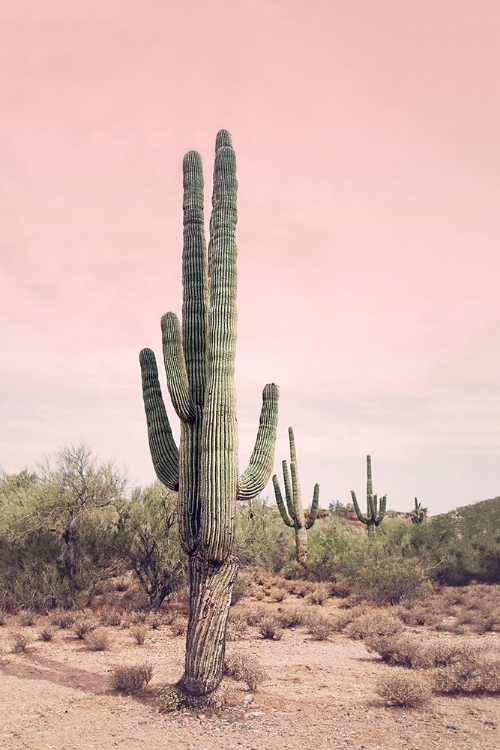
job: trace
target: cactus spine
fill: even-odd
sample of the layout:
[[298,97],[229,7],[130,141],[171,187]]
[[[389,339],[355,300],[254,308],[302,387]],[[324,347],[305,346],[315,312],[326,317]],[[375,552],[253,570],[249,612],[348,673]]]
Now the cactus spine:
[[415,497],[415,505],[414,509],[410,515],[412,523],[418,524],[423,523],[427,513],[427,509],[422,507],[420,502]]
[[272,476],[277,505],[284,523],[289,527],[294,528],[297,560],[304,564],[307,560],[307,530],[313,526],[316,518],[319,500],[319,484],[315,484],[311,508],[306,522],[302,503],[298,472],[296,450],[293,429],[288,428],[290,451],[290,464],[291,480],[286,459],[282,462],[286,503],[285,507],[277,475]]
[[380,500],[379,505],[377,495],[373,495],[371,463],[371,456],[367,455],[367,515],[365,516],[361,513],[355,492],[351,491],[354,508],[359,521],[366,524],[368,533],[370,539],[374,539],[375,535],[375,530],[381,523],[385,515],[386,509],[387,497],[385,494]]
[[149,445],[156,474],[167,487],[178,491],[178,515],[180,543],[189,557],[190,575],[190,613],[186,642],[185,672],[177,686],[186,697],[205,696],[215,690],[222,678],[226,626],[232,591],[238,568],[234,553],[236,501],[254,498],[264,487],[272,471],[277,420],[278,390],[275,384],[265,385],[257,439],[247,470],[238,478],[237,450],[238,445],[234,375],[236,335],[236,248],[235,238],[237,187],[235,157],[229,133],[223,130],[217,134],[209,247],[207,256],[204,233],[202,164],[199,154],[192,151],[185,156],[183,164],[184,199],[182,331],[176,315],[168,312],[162,319],[163,349],[168,388],[173,406],[181,422],[180,445],[175,444],[161,393],[155,356],[150,349],[144,349],[140,356]]

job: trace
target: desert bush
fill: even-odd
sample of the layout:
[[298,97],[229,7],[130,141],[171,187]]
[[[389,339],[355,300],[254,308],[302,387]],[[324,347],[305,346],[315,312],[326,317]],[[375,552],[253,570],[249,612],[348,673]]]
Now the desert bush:
[[154,612],[151,617],[149,621],[150,628],[154,630],[156,630],[160,628],[163,623],[163,619],[161,615],[157,612]]
[[73,613],[63,610],[54,610],[50,615],[50,622],[56,626],[61,629],[70,629],[75,622],[75,616]]
[[262,618],[258,625],[259,632],[264,639],[269,639],[280,640],[283,635],[283,630],[280,626],[280,621],[275,617],[270,615]]
[[146,663],[141,665],[124,665],[115,667],[112,672],[111,677],[111,683],[112,689],[129,695],[134,695],[140,692],[148,685],[152,678],[153,674],[153,669],[152,665]]
[[145,641],[147,631],[145,625],[138,625],[131,629],[131,634],[137,645],[143,645]]
[[87,648],[91,651],[106,651],[109,647],[109,639],[108,634],[104,631],[94,631],[89,634],[85,641]]
[[411,667],[415,666],[415,659],[416,655],[419,651],[420,645],[419,641],[406,635],[368,635],[364,638],[364,642],[369,651],[378,653],[383,661],[390,664],[407,667]]
[[95,622],[91,618],[87,617],[81,617],[76,620],[73,626],[73,630],[78,640],[84,640],[87,634],[94,630],[96,626]]
[[403,626],[400,620],[392,614],[383,610],[376,610],[365,613],[362,613],[346,626],[345,630],[349,637],[356,639],[363,639],[369,636],[393,636],[402,631]]
[[18,624],[24,627],[34,626],[36,620],[36,616],[34,612],[30,609],[26,609],[21,611],[18,615]]
[[17,631],[13,633],[11,637],[11,647],[13,653],[18,653],[25,652],[29,643],[30,643],[30,638],[25,633]]
[[329,618],[315,614],[310,616],[308,619],[307,630],[311,636],[312,640],[319,641],[327,640],[334,630],[331,618]]
[[187,620],[181,617],[177,617],[171,622],[170,626],[173,634],[177,636],[185,635],[187,628]]
[[283,607],[276,615],[276,617],[280,627],[284,629],[288,629],[298,627],[305,624],[308,619],[308,614],[298,607]]
[[50,642],[53,638],[54,633],[53,629],[47,626],[43,628],[42,629],[39,634],[40,640],[44,641],[45,642]]
[[331,587],[327,584],[323,583],[315,585],[307,596],[307,600],[310,604],[317,605],[323,605],[325,601],[329,598],[331,591]]
[[226,635],[227,640],[234,641],[241,639],[246,633],[248,629],[248,625],[244,613],[236,613],[234,614],[231,612],[229,617]]
[[410,708],[416,708],[424,705],[431,699],[431,691],[427,683],[421,675],[416,675],[405,670],[394,669],[384,674],[379,680],[375,689],[376,693],[385,701],[394,706]]
[[272,586],[266,593],[272,601],[278,602],[282,602],[286,596],[287,591],[280,587],[276,586]]
[[446,667],[436,669],[433,678],[433,688],[436,692],[446,694],[479,694],[483,693],[496,694],[500,693],[500,654],[498,647],[489,649],[486,645],[462,649]]
[[245,682],[251,692],[256,692],[260,684],[267,678],[267,674],[257,659],[253,656],[242,653],[234,653],[226,661],[224,667],[224,673],[233,676],[235,680]]
[[120,612],[116,610],[112,609],[106,609],[101,612],[100,617],[100,621],[103,626],[107,627],[120,626],[122,622],[122,616]]

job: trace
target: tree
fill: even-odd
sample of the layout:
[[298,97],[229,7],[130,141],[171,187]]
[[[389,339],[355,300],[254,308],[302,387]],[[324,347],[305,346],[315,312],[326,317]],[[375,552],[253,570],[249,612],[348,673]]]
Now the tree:
[[176,512],[177,494],[164,487],[158,482],[143,489],[138,488],[133,492],[131,501],[122,504],[118,526],[119,530],[117,535],[119,550],[132,567],[149,599],[150,605],[154,608],[159,608],[166,597],[186,580],[184,557],[176,535]]

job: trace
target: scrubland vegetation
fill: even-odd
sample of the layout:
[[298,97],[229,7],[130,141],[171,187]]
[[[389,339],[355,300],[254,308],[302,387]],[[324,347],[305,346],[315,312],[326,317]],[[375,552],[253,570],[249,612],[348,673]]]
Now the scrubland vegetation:
[[[381,674],[375,692],[386,705],[420,707],[437,695],[500,693],[500,531],[499,527],[500,497],[471,505],[418,523],[388,512],[374,539],[368,535],[350,506],[337,503],[322,511],[308,533],[308,562],[297,563],[294,537],[274,505],[259,499],[238,508],[237,545],[241,568],[234,590],[227,634],[226,678],[244,683],[250,691],[262,690],[268,676],[267,665],[247,656],[238,646],[252,638],[280,642],[288,631],[300,629],[310,640],[328,642],[339,635],[363,642],[368,652],[380,658]],[[186,564],[177,539],[175,513],[176,496],[158,483],[125,496],[125,478],[110,464],[100,464],[86,447],[67,448],[36,471],[2,476],[0,483],[0,623],[12,653],[23,654],[39,643],[55,649],[63,632],[92,652],[113,649],[112,632],[127,632],[130,643],[147,645],[151,633],[165,628],[173,639],[186,634],[188,603]],[[113,690],[133,694],[144,690],[154,675],[150,662],[116,668],[110,677]],[[163,689],[164,706],[175,705],[170,690]]]

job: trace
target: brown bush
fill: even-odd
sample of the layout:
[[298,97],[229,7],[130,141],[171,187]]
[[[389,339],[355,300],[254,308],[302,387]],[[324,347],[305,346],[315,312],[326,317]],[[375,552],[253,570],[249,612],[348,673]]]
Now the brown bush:
[[436,670],[433,679],[433,687],[436,692],[446,694],[470,694],[483,693],[496,694],[500,693],[500,654],[497,647],[493,649],[479,646],[474,648],[463,649],[448,666]]
[[388,672],[381,677],[376,685],[375,692],[385,701],[391,705],[409,708],[416,708],[424,705],[431,699],[431,691],[427,683],[422,676],[414,674],[405,670],[395,669]]
[[362,614],[354,619],[345,629],[349,637],[356,639],[363,639],[368,636],[393,636],[401,631],[403,627],[401,622],[395,615],[383,610],[374,610]]
[[225,674],[232,676],[236,680],[245,682],[251,692],[256,692],[260,684],[267,678],[267,674],[255,657],[248,654],[240,653],[233,653],[226,661],[224,667]]
[[121,666],[115,667],[111,675],[111,683],[112,689],[129,695],[135,695],[145,688],[152,678],[153,674],[153,667],[149,664],[141,664],[143,665]]
[[30,643],[30,638],[25,633],[19,632],[14,632],[11,637],[12,653],[18,653],[25,652],[29,643]]
[[85,643],[88,649],[95,652],[108,650],[109,646],[109,637],[105,631],[94,631],[85,639]]

